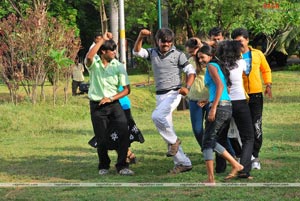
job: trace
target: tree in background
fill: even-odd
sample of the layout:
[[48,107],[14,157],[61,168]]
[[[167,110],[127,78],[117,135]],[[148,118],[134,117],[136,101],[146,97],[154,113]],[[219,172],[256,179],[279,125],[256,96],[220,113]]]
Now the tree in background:
[[[0,5],[1,31],[0,29],[1,44],[0,55],[2,79],[6,82],[14,101],[16,101],[16,93],[19,86],[23,86],[31,100],[35,103],[36,91],[32,80],[32,75],[39,76],[34,82],[41,85],[41,99],[45,99],[43,92],[43,82],[46,74],[50,81],[56,64],[49,57],[50,48],[60,51],[67,46],[79,49],[78,34],[80,33],[81,42],[80,56],[84,57],[93,40],[95,33],[101,32],[101,26],[99,6],[102,1],[92,0],[63,1],[59,0],[30,1],[24,0],[1,0]],[[295,0],[282,0],[277,2],[265,0],[239,1],[241,0],[168,0],[163,2],[162,8],[169,11],[168,16],[169,21],[168,25],[180,38],[175,45],[182,45],[188,37],[197,36],[205,40],[209,29],[215,26],[222,27],[227,37],[234,28],[245,27],[250,31],[252,38],[262,36],[262,49],[267,55],[276,50],[286,54],[292,53],[299,43],[300,34],[299,27],[300,21],[299,12],[300,2]],[[129,45],[137,36],[141,28],[146,28],[155,33],[158,27],[157,18],[157,0],[141,0],[137,1],[125,0],[126,35]],[[105,9],[110,11],[110,18],[114,18],[114,9],[110,10],[111,5],[117,6],[117,0],[103,0]],[[39,2],[50,3],[44,11],[37,11]],[[73,58],[74,54],[66,48],[65,57]],[[116,24],[111,24],[112,19],[108,19],[109,24],[115,28]],[[153,43],[153,38],[149,38],[147,43]],[[48,54],[45,58],[41,58],[42,53]],[[29,11],[36,14],[29,17]],[[45,13],[46,18],[40,17]],[[52,20],[49,15],[57,20]],[[34,58],[39,58],[37,62]],[[27,30],[30,34],[26,35]]]
[[300,3],[293,0],[282,0],[277,2],[270,2],[266,1],[260,4],[259,12],[257,12],[251,16],[250,20],[246,21],[246,26],[251,30],[253,34],[262,34],[265,36],[266,42],[264,49],[264,54],[268,55],[275,49],[280,51],[285,54],[289,54],[287,50],[293,40],[297,45],[297,41],[299,41],[300,33],[299,29],[300,19]]
[[229,33],[234,29],[238,27],[243,27],[248,29],[253,37],[259,35],[263,35],[266,40],[264,51],[265,55],[269,55],[274,49],[287,53],[288,46],[292,45],[291,41],[295,41],[296,45],[299,40],[299,34],[300,14],[299,15],[300,2],[293,0],[282,0],[277,2],[265,0],[265,1],[254,0],[250,1],[230,0],[189,0],[185,1],[175,0],[169,0],[169,7],[171,12],[172,24],[177,24],[178,28],[187,32],[187,37],[198,36],[204,40],[206,37],[209,30],[213,27],[217,26],[222,28],[225,34],[229,37]]
[[67,103],[67,95],[68,83],[70,82],[71,72],[72,69],[70,67],[73,62],[72,60],[66,57],[65,58],[65,53],[66,49],[62,49],[61,51],[57,51],[52,49],[51,51],[50,49],[50,56],[55,62],[55,67],[53,71],[53,105],[57,104],[56,103],[57,92],[56,94],[56,92],[58,88],[58,84],[61,76],[59,75],[62,74],[63,74],[67,81],[65,87],[64,86],[65,103]]
[[[45,99],[43,88],[47,75],[55,75],[58,66],[53,59],[50,58],[50,49],[58,50],[67,49],[65,56],[73,60],[75,59],[80,46],[80,40],[76,38],[73,30],[63,25],[54,18],[49,17],[47,14],[47,6],[44,2],[40,3],[33,4],[33,9],[27,9],[26,13],[21,12],[19,8],[14,4],[20,16],[18,18],[16,15],[12,14],[6,18],[2,18],[0,25],[1,37],[0,46],[4,48],[1,54],[0,64],[1,74],[2,78],[8,87],[11,95],[11,100],[17,105],[17,92],[20,86],[23,86],[28,96],[34,105],[37,101],[37,87],[41,85],[41,97]],[[64,78],[68,81],[68,76]],[[70,72],[69,74],[63,74],[70,76]]]

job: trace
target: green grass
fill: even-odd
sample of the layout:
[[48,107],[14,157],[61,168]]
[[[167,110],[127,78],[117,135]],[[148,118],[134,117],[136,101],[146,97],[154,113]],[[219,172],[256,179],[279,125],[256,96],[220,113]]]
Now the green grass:
[[[135,176],[127,177],[117,175],[113,166],[117,156],[114,151],[109,152],[112,160],[110,175],[102,177],[97,174],[97,155],[95,149],[88,146],[87,142],[93,135],[92,127],[90,119],[87,95],[75,97],[70,97],[68,105],[64,105],[61,99],[54,108],[51,101],[51,87],[46,98],[46,103],[42,103],[32,106],[26,99],[17,106],[7,103],[8,92],[5,86],[0,85],[0,183],[160,183],[198,183],[206,179],[206,169],[200,149],[192,133],[188,110],[174,112],[174,121],[177,134],[182,140],[183,149],[193,162],[193,170],[184,174],[174,175],[169,175],[165,173],[173,167],[172,159],[165,157],[166,145],[155,129],[151,119],[151,113],[155,106],[154,86],[136,87],[134,83],[147,82],[147,75],[131,75],[132,91],[130,98],[132,102],[132,112],[137,125],[142,131],[146,140],[144,144],[132,143],[131,148],[138,158],[138,163],[130,167],[136,172]],[[263,119],[264,141],[261,152],[262,170],[252,172],[254,179],[250,181],[240,180],[233,180],[232,183],[300,183],[300,172],[299,168],[300,154],[300,130],[299,126],[300,108],[300,72],[278,72],[273,73],[273,99],[265,98]],[[0,200],[160,200],[300,200],[299,187],[225,187],[139,187],[20,187],[0,188]],[[216,175],[217,182],[224,184],[223,179],[228,172]]]

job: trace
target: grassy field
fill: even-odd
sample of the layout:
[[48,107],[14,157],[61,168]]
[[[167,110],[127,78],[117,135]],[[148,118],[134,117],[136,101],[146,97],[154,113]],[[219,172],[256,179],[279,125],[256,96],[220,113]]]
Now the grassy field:
[[[182,183],[197,184],[206,179],[206,169],[200,149],[192,133],[188,110],[174,112],[175,127],[178,135],[182,140],[183,149],[193,162],[193,171],[176,175],[170,175],[165,172],[173,167],[172,159],[165,156],[166,146],[162,139],[157,132],[151,120],[151,113],[155,105],[154,86],[141,86],[137,87],[133,84],[147,81],[147,75],[130,75],[132,90],[130,97],[133,106],[132,111],[135,120],[145,137],[145,144],[134,143],[130,146],[138,158],[138,163],[131,166],[136,174],[131,177],[118,176],[113,166],[116,159],[115,151],[110,152],[112,162],[109,176],[99,176],[97,170],[98,161],[96,151],[86,143],[93,135],[87,95],[70,97],[68,104],[64,105],[61,99],[55,107],[52,106],[50,88],[46,103],[40,103],[34,106],[25,100],[16,106],[6,102],[9,93],[4,85],[0,85],[0,184],[11,183],[46,183],[55,184],[62,183],[86,184],[90,183],[108,184],[151,183],[178,184]],[[168,187],[164,186],[132,187],[109,187],[105,186],[81,187],[62,186],[48,187],[31,187],[27,186],[5,187],[0,187],[0,200],[134,200],[276,200],[300,200],[300,172],[299,168],[300,154],[300,129],[299,125],[300,113],[300,76],[299,72],[278,71],[273,73],[273,99],[265,98],[263,119],[264,139],[261,155],[262,169],[252,171],[253,180],[232,180],[226,187],[223,179],[228,172],[216,175],[217,182],[224,185],[215,187],[191,186],[182,186]],[[284,184],[282,183],[299,184],[295,187],[276,187],[276,184]],[[258,187],[254,184],[267,184]]]

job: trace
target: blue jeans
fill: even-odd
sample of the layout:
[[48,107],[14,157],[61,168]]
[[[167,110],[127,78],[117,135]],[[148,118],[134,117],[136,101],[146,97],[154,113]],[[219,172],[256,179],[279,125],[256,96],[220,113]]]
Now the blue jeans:
[[207,104],[203,107],[201,109],[201,107],[197,105],[197,101],[190,100],[189,103],[190,116],[193,132],[196,139],[201,148],[202,146],[202,140],[204,131],[203,127],[203,123],[204,117],[206,118],[208,114],[209,110],[209,104]]
[[203,138],[203,142],[202,151],[206,149],[215,149],[218,138],[222,136],[219,135],[223,132],[221,131],[228,126],[230,122],[232,114],[232,106],[218,106],[217,109],[215,119],[213,122],[206,120],[205,125],[205,132]]

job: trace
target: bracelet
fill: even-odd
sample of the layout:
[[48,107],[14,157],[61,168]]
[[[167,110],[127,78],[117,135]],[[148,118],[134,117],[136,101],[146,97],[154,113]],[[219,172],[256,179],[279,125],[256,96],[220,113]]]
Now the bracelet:
[[186,88],[190,91],[191,86],[187,85]]
[[271,84],[267,84],[266,87],[269,87],[271,90],[272,86]]
[[112,103],[114,101],[113,96],[110,96],[109,98],[111,101]]

